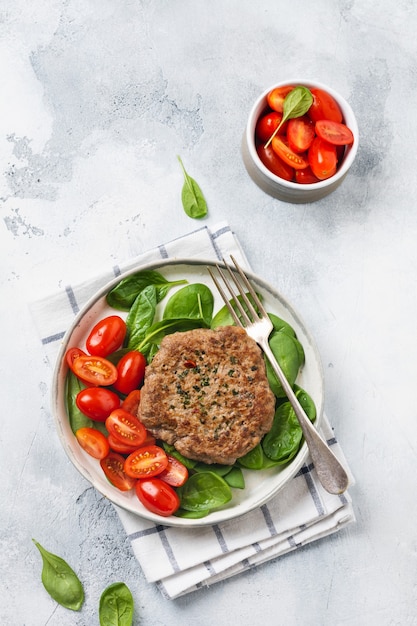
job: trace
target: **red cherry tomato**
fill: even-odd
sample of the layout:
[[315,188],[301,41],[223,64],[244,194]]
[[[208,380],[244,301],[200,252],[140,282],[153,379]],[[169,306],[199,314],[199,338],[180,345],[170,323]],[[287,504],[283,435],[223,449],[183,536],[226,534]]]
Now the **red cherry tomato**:
[[140,395],[141,393],[139,389],[135,389],[130,392],[122,402],[121,408],[125,410],[133,415],[137,416],[140,402]]
[[[282,119],[282,114],[275,111],[272,111],[267,113],[260,117],[256,125],[255,132],[255,136],[258,141],[262,143],[266,143],[270,138],[280,124]],[[285,134],[287,126],[287,122],[285,122],[280,128],[278,132],[280,134]]]
[[113,451],[123,455],[124,454],[129,455],[137,449],[137,446],[132,446],[124,443],[117,439],[110,433],[107,438],[111,449]]
[[308,162],[315,176],[321,180],[327,179],[335,174],[337,167],[337,157],[336,146],[333,145],[317,136],[313,142],[308,152]]
[[306,116],[290,119],[288,123],[287,133],[288,145],[293,151],[299,153],[306,152],[310,146],[315,136],[315,130],[312,121]]
[[77,430],[75,434],[77,440],[81,447],[91,456],[97,459],[102,459],[109,454],[110,448],[107,438],[104,434],[96,429],[88,427],[84,427]]
[[342,113],[338,104],[334,98],[330,94],[323,90],[318,88],[311,88],[310,90],[313,97],[313,102],[308,111],[309,117],[315,122],[322,119],[325,119],[341,123],[343,119]]
[[267,97],[267,101],[270,108],[279,113],[283,113],[283,105],[285,98],[289,92],[293,90],[295,86],[293,85],[288,85],[284,86],[278,87],[270,91]]
[[92,329],[86,341],[86,348],[91,355],[105,357],[119,348],[123,343],[127,330],[125,321],[119,316],[113,315],[100,320]]
[[137,447],[142,446],[146,438],[147,434],[145,426],[141,423],[137,417],[129,413],[123,409],[120,408],[113,411],[107,418],[105,422],[106,427],[109,433],[117,440],[132,447]]
[[288,181],[294,180],[294,168],[283,161],[275,152],[271,144],[267,148],[261,143],[257,148],[257,154],[264,165],[274,174]]
[[158,477],[166,482],[170,485],[174,487],[178,487],[183,485],[188,478],[188,470],[178,459],[168,454],[168,464],[165,470],[158,475]]
[[87,355],[81,355],[73,361],[72,370],[80,379],[90,384],[100,386],[108,386],[114,384],[117,379],[117,369],[112,363],[103,357]]
[[100,460],[101,467],[107,478],[113,486],[122,491],[129,491],[135,486],[136,480],[126,475],[123,468],[125,459],[121,454],[110,451],[107,456]]
[[180,500],[178,495],[170,485],[158,478],[150,478],[150,479],[137,480],[135,489],[138,498],[145,508],[156,514],[164,517],[168,517],[177,511],[180,505]]
[[295,180],[297,183],[304,184],[310,184],[314,183],[319,182],[319,180],[313,173],[310,167],[300,170],[296,170],[295,175]]
[[143,354],[135,350],[132,350],[125,354],[120,360],[117,365],[118,378],[114,385],[116,390],[123,394],[128,394],[142,384],[144,377],[146,364],[146,360]]
[[271,144],[273,149],[280,158],[286,163],[291,166],[295,169],[303,169],[308,167],[308,162],[302,155],[295,152],[284,142],[284,140],[277,135],[273,139]]
[[91,387],[81,390],[76,397],[76,404],[80,411],[91,419],[102,422],[104,422],[111,412],[120,406],[120,399],[117,394],[108,389],[100,387]]
[[139,448],[133,453],[128,456],[125,462],[124,471],[130,476],[134,478],[143,478],[156,476],[164,470],[168,464],[168,457],[164,450],[160,447],[155,445],[150,445]]
[[328,142],[338,146],[349,145],[353,143],[354,139],[352,131],[344,124],[327,120],[320,120],[316,122],[315,131],[317,135]]
[[65,355],[65,359],[67,364],[72,371],[73,368],[73,364],[76,359],[80,356],[86,356],[86,353],[82,350],[77,347],[73,347],[73,348],[68,349]]

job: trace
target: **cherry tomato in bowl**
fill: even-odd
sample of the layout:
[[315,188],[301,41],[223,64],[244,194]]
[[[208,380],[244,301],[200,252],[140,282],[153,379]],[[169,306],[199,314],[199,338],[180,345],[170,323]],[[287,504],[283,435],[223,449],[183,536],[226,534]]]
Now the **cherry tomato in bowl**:
[[[357,154],[359,139],[358,127],[354,113],[347,101],[330,87],[311,80],[290,80],[276,84],[263,92],[255,102],[250,112],[242,143],[242,155],[245,167],[252,180],[264,191],[274,197],[287,202],[304,203],[317,201],[331,193],[342,183],[351,167]],[[330,176],[318,178],[311,170],[309,159],[309,152],[312,148],[314,138],[318,136],[316,129],[317,120],[312,117],[322,117],[324,111],[329,111],[330,121],[346,126],[353,135],[353,143],[346,137],[346,144],[338,147],[342,149],[336,151],[336,168]],[[274,112],[282,115],[286,129],[283,133],[280,127],[275,136],[276,140],[273,144],[272,134],[267,142],[263,141],[263,134],[256,131],[263,127],[259,120]],[[292,95],[288,88],[292,87],[303,86],[310,92],[311,98],[304,97],[304,108],[300,106],[299,113],[291,119],[291,115],[285,120],[286,112],[297,111],[297,107],[287,107],[284,113],[284,100]],[[294,172],[292,178],[288,175],[281,176],[274,166],[267,149],[274,145],[281,162],[286,153],[286,165],[291,161]],[[300,155],[301,161],[297,161],[286,148],[290,149],[292,153]],[[306,175],[299,174],[301,165],[302,170],[306,169]],[[319,101],[320,92],[325,92],[329,97],[322,96]],[[275,97],[275,110],[271,105]]]

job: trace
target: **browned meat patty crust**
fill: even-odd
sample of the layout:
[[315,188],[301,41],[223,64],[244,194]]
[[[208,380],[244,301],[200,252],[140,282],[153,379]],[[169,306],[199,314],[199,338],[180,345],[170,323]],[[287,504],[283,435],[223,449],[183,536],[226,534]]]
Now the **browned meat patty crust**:
[[188,458],[208,463],[231,464],[255,447],[272,425],[275,407],[275,398],[268,384],[262,352],[256,343],[240,328],[231,326],[214,329],[197,329],[168,335],[162,341],[158,352],[146,369],[144,385],[141,390],[139,416],[142,422],[155,437],[173,445],[182,454]]

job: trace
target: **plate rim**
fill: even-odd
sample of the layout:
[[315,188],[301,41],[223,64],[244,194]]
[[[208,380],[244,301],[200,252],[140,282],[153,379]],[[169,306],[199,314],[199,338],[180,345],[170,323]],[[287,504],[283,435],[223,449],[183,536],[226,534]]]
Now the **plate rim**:
[[[63,418],[60,414],[60,396],[64,393],[60,388],[60,378],[63,369],[68,369],[63,359],[73,333],[90,309],[124,278],[141,271],[152,270],[157,271],[164,267],[181,265],[203,267],[219,265],[224,268],[223,262],[215,259],[202,258],[170,257],[152,261],[132,266],[102,285],[81,307],[63,336],[59,350],[55,360],[52,379],[51,398],[52,414],[61,444],[67,456],[80,474],[100,493],[115,505],[129,512],[138,517],[155,523],[173,527],[192,528],[207,526],[235,519],[263,505],[280,492],[290,481],[301,468],[308,454],[308,444],[304,441],[298,453],[286,468],[291,467],[285,482],[279,486],[266,497],[254,502],[250,507],[245,507],[244,502],[238,503],[233,509],[220,508],[199,519],[182,518],[173,516],[162,517],[148,511],[143,507],[143,513],[135,510],[123,503],[117,502],[100,488],[93,476],[91,476],[87,468],[81,466],[71,449],[63,429]],[[320,426],[324,412],[324,375],[322,363],[316,343],[299,314],[290,302],[270,283],[249,269],[244,268],[245,273],[249,279],[257,284],[285,307],[296,321],[300,328],[308,339],[316,361],[320,383],[320,391],[321,401],[314,424],[317,430]]]

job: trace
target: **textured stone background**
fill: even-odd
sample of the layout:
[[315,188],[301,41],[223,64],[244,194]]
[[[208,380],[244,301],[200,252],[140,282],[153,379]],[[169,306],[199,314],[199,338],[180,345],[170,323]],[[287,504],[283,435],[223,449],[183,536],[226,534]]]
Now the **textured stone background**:
[[[416,625],[416,401],[416,209],[417,11],[414,0],[382,0],[377,4],[352,0],[279,2],[172,0],[2,0],[0,4],[0,246],[2,411],[0,433],[0,573],[1,584],[0,623],[4,626],[91,626],[98,624],[97,605],[102,589],[116,578],[126,581],[135,597],[135,626],[258,624],[305,626]],[[326,378],[326,408],[358,482],[352,491],[358,522],[341,533],[212,588],[169,603],[143,578],[113,508],[71,466],[59,443],[49,409],[50,370],[39,347],[27,303],[197,227],[182,211],[180,193],[183,178],[175,155],[179,154],[204,191],[209,204],[208,225],[226,219],[236,232],[255,271],[276,286],[297,308],[320,347]],[[317,79],[339,91],[353,106],[360,128],[360,147],[356,162],[344,184],[332,195],[314,205],[289,205],[266,196],[248,177],[240,156],[240,141],[254,98],[275,82],[293,78]],[[68,560],[86,582],[87,602],[79,615],[56,606],[40,584],[40,561],[31,536]]]

